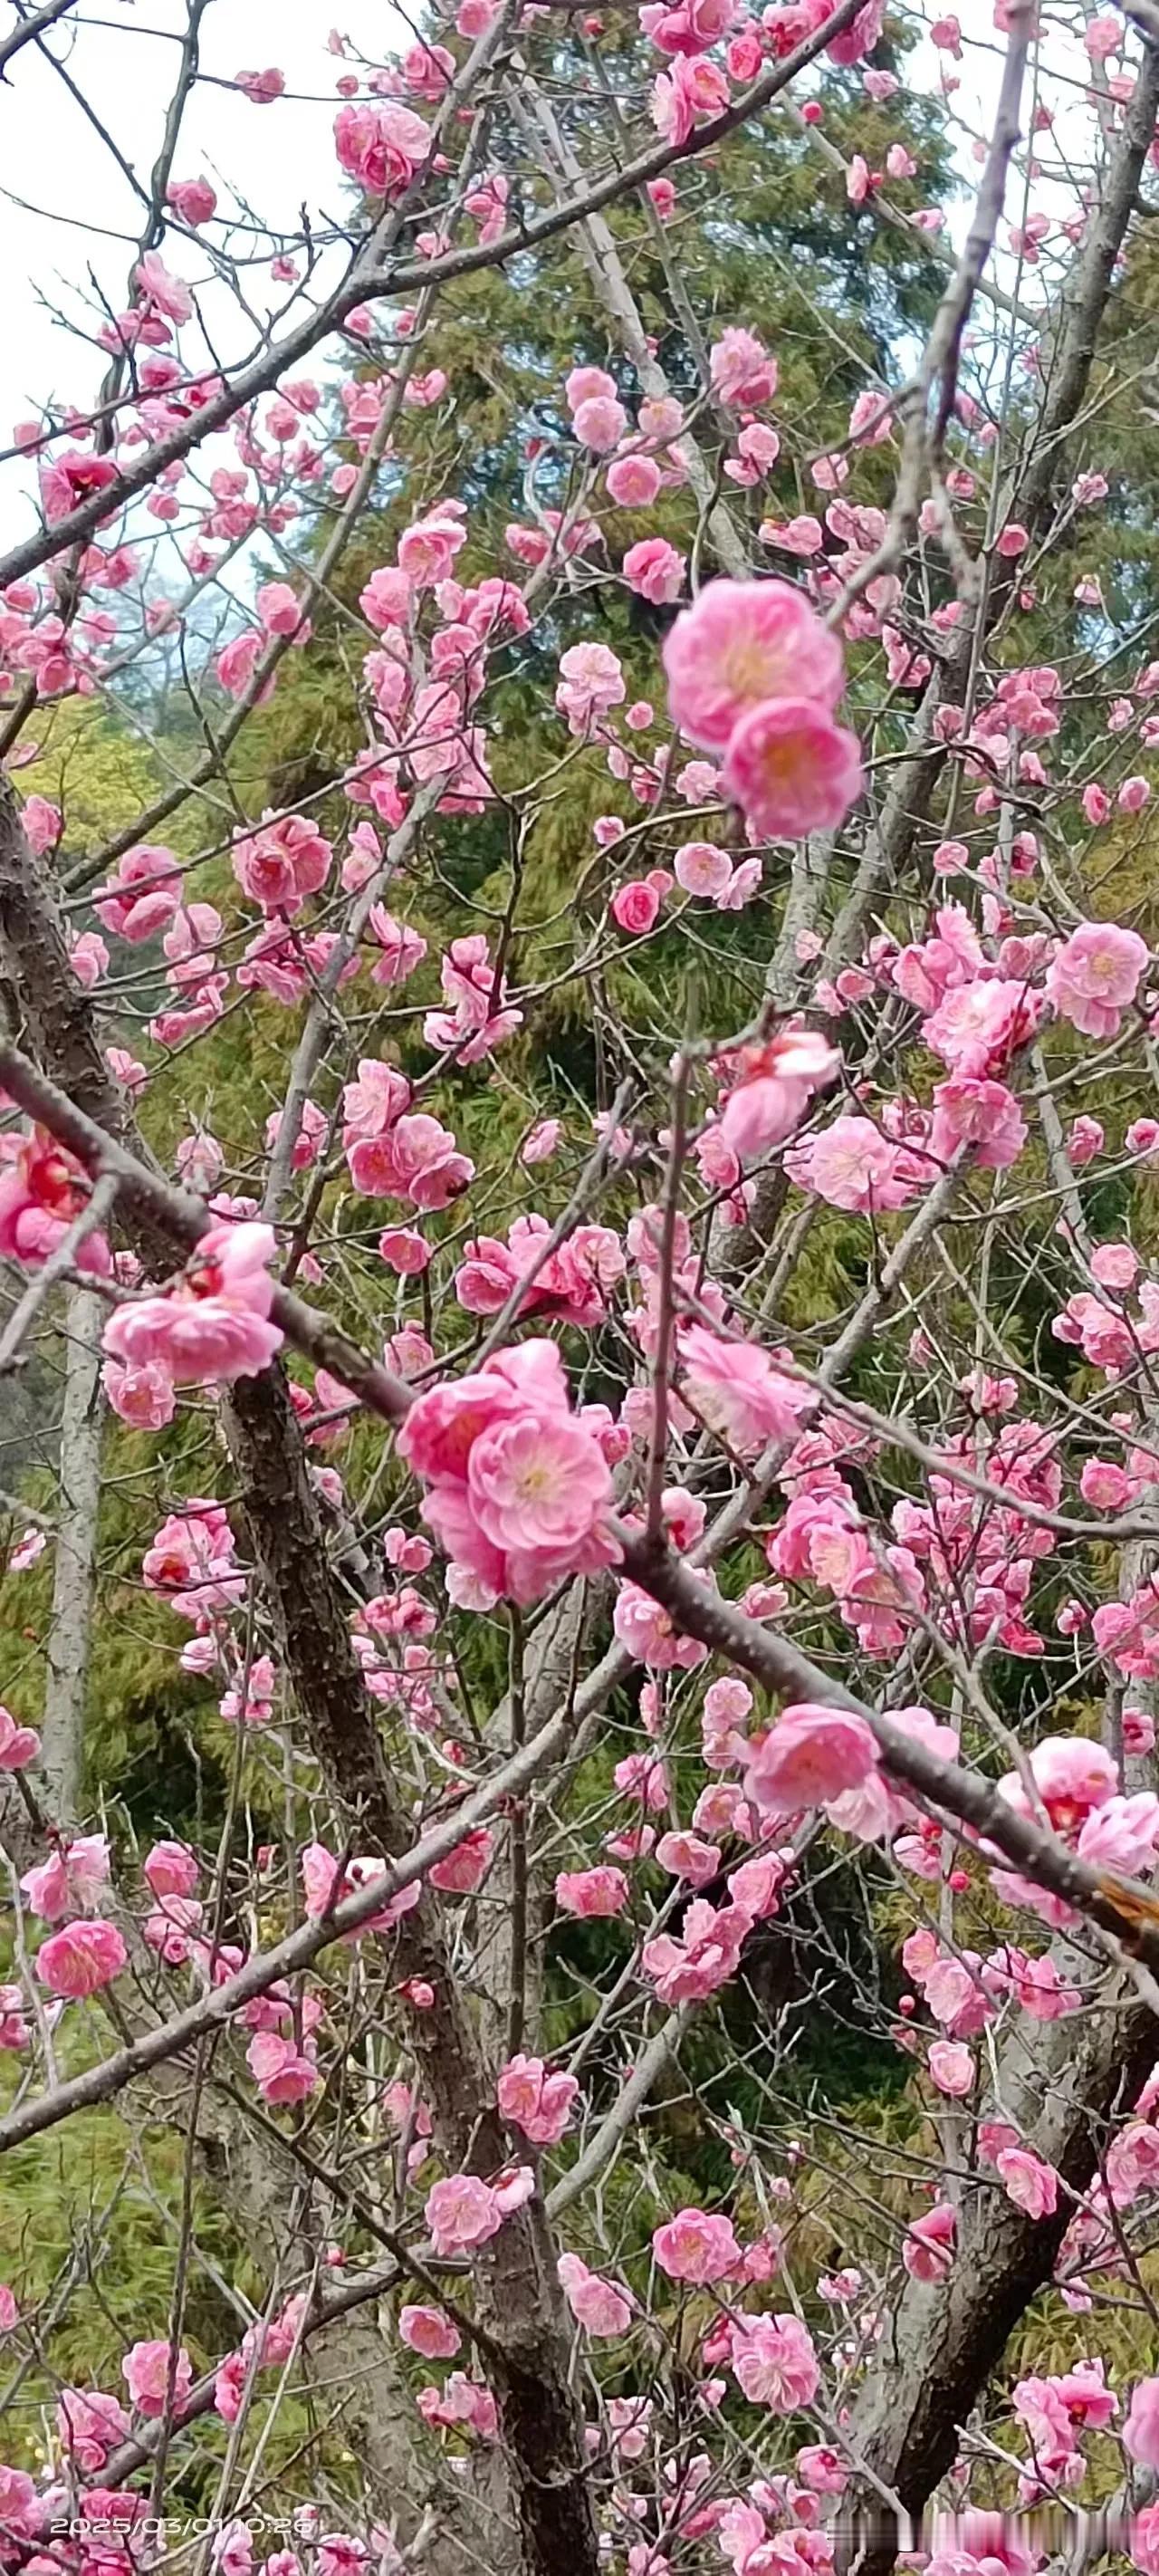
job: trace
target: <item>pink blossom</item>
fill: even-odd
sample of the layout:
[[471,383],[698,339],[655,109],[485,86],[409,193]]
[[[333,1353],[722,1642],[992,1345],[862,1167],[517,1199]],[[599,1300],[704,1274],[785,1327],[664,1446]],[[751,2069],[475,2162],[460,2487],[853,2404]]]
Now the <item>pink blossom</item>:
[[[1030,1751],[1029,1764],[1037,1793],[1054,1831],[1065,1834],[1077,1830],[1091,1812],[1113,1798],[1118,1786],[1117,1770],[1109,1751],[1091,1739],[1079,1737],[1050,1737]],[[998,1783],[999,1793],[1021,1813],[1029,1816],[1034,1813],[1019,1773],[1004,1774]]]
[[767,2406],[773,2413],[787,2415],[812,2404],[819,2385],[820,2371],[812,2340],[805,2325],[792,2314],[761,2314],[740,2317],[734,2325],[730,2366],[745,2396],[753,2403]]
[[452,2359],[461,2348],[461,2335],[452,2320],[439,2308],[427,2305],[404,2304],[399,2313],[399,2335],[405,2345],[428,2359]]
[[254,104],[262,105],[272,103],[282,95],[285,89],[285,75],[278,67],[270,67],[260,71],[241,71],[236,74],[234,84]]
[[679,1342],[683,1392],[699,1418],[739,1456],[751,1456],[769,1440],[791,1443],[797,1434],[797,1417],[811,1402],[808,1391],[777,1370],[766,1352],[751,1342],[722,1340],[697,1323],[682,1329]]
[[594,1571],[616,1560],[617,1548],[610,1534],[611,1476],[597,1439],[568,1408],[566,1380],[555,1344],[531,1340],[495,1358],[483,1372],[431,1390],[415,1402],[399,1435],[399,1451],[428,1485],[422,1512],[449,1556],[492,1590],[528,1603],[567,1573]]
[[1159,2576],[1159,2504],[1154,2504],[1143,2508],[1132,2516],[1129,2525],[1128,2551],[1133,2564],[1142,2571],[1142,2576]]
[[866,1782],[877,1769],[880,1755],[868,1724],[854,1712],[811,1703],[789,1705],[753,1751],[745,1780],[745,1792],[765,1817],[787,1816],[835,1798]]
[[697,842],[684,845],[677,851],[673,864],[677,884],[689,895],[711,899],[718,895],[728,883],[732,874],[732,863],[727,852],[710,843]]
[[533,1166],[550,1159],[557,1149],[563,1132],[562,1121],[554,1117],[537,1122],[527,1136],[521,1149],[520,1158],[526,1166]]
[[1031,1039],[1041,1016],[1041,999],[1016,981],[998,978],[976,981],[951,990],[924,1025],[923,1040],[957,1076],[985,1080],[1002,1073],[1018,1048]]
[[757,407],[772,400],[777,390],[778,370],[776,361],[764,348],[758,337],[747,329],[727,328],[710,349],[710,379],[717,399],[727,404]]
[[817,710],[830,710],[840,697],[844,678],[841,645],[824,628],[802,592],[779,580],[752,582],[718,579],[707,584],[692,607],[681,612],[666,636],[663,651],[671,716],[689,740],[706,749],[727,749],[741,720],[770,701],[814,702]]
[[405,528],[398,541],[397,555],[399,571],[418,589],[431,588],[449,577],[456,556],[466,541],[467,532],[454,506],[448,505]]
[[1149,960],[1147,945],[1138,933],[1111,923],[1083,923],[1060,947],[1047,973],[1046,990],[1058,1011],[1083,1033],[1100,1040],[1118,1035],[1123,1010],[1133,1002]]
[[943,2281],[951,2269],[957,2234],[956,2212],[950,2203],[939,2203],[924,2216],[912,2222],[907,2230],[902,2249],[902,2259],[906,2270],[916,2280],[927,2282]]
[[1008,2197],[1032,2218],[1040,2218],[1053,2212],[1057,2206],[1058,2178],[1052,2167],[1030,2152],[1016,2147],[1007,2147],[996,2156],[995,2165]]
[[600,1865],[586,1871],[558,1873],[555,1882],[555,1900],[561,1910],[585,1919],[610,1916],[620,1913],[628,1900],[628,1883],[621,1869]]
[[106,1397],[113,1411],[122,1419],[138,1428],[160,1429],[172,1419],[177,1406],[173,1383],[166,1369],[155,1361],[136,1368],[124,1367],[114,1359],[107,1359],[102,1370],[102,1382]]
[[460,1894],[474,1893],[482,1882],[489,1864],[493,1848],[493,1838],[487,1828],[481,1826],[465,1831],[453,1851],[432,1865],[430,1872],[431,1883],[445,1893]]
[[560,660],[560,683],[556,690],[555,703],[568,720],[569,730],[580,737],[615,705],[622,703],[627,695],[624,677],[618,657],[605,645],[591,642],[576,645],[565,651]]
[[217,201],[216,192],[206,179],[200,177],[191,180],[170,182],[167,189],[167,202],[173,206],[181,221],[193,228],[211,219],[216,210]]
[[160,1899],[169,1895],[190,1896],[195,1893],[199,1876],[198,1862],[192,1851],[182,1843],[163,1839],[152,1846],[142,1865],[143,1874],[154,1896]]
[[[87,1173],[71,1154],[40,1129],[23,1138],[0,1178],[0,1255],[37,1269],[58,1245],[87,1203],[91,1187]],[[75,1254],[77,1267],[99,1276],[107,1275],[111,1265],[108,1243],[102,1232],[94,1231],[88,1235]]]
[[128,1954],[124,1938],[116,1926],[98,1916],[66,1925],[42,1944],[36,1962],[38,1976],[53,1994],[70,1999],[85,1998],[112,1981],[127,1964]]
[[723,791],[740,806],[753,830],[763,839],[796,839],[815,831],[836,830],[859,797],[863,783],[858,737],[835,723],[825,707],[803,698],[782,698],[757,705],[738,722],[730,737],[722,772]]
[[38,1757],[41,1747],[41,1739],[36,1730],[20,1724],[6,1707],[0,1705],[0,1774],[12,1774],[25,1768]]
[[425,2215],[436,2252],[442,2255],[468,2251],[496,2235],[510,2211],[522,2204],[534,2192],[534,2177],[528,2168],[518,2168],[511,2176],[492,2183],[470,2174],[457,2173],[435,2184],[426,2198]]
[[118,1308],[104,1330],[103,1349],[130,1370],[158,1366],[174,1384],[224,1382],[259,1373],[282,1345],[283,1331],[268,1320],[274,1291],[268,1267],[275,1246],[272,1227],[249,1222],[210,1228],[174,1291]]
[[[498,2412],[495,2399],[486,2387],[469,2379],[463,2372],[452,2372],[440,2392],[435,2385],[421,2390],[416,2401],[420,2414],[428,2424],[460,2432],[468,2429],[484,2442],[495,2441],[498,2429]],[[485,5],[485,0],[462,0],[459,16],[459,24],[468,10]],[[390,2562],[380,2557],[379,2566],[389,2571]]]
[[816,1031],[789,1026],[767,1043],[741,1049],[727,1064],[732,1086],[721,1110],[720,1129],[731,1149],[746,1161],[782,1142],[802,1120],[813,1097],[834,1079],[840,1068],[840,1055]]
[[558,2258],[557,2273],[570,2309],[577,2322],[596,2338],[620,2336],[629,2329],[632,2318],[632,2305],[627,2295],[615,2284],[593,2271],[574,2253],[564,2253]]
[[701,120],[716,115],[727,106],[729,97],[727,77],[718,67],[705,59],[692,60],[680,55],[675,61],[670,74],[660,74],[653,86],[651,109],[653,122],[662,137],[674,144],[686,143]]
[[193,298],[186,283],[172,275],[158,251],[152,250],[143,254],[134,271],[134,279],[140,290],[143,301],[174,321],[181,323],[189,319],[193,311]]
[[502,2216],[493,2187],[481,2178],[465,2174],[457,2174],[435,2184],[427,2197],[425,2215],[436,2251],[440,2254],[459,2253],[482,2243],[497,2233],[502,2223]]
[[623,576],[629,588],[655,605],[671,604],[678,598],[683,587],[687,560],[667,539],[654,537],[640,540],[627,551],[622,562]]
[[720,1846],[703,1841],[694,1832],[667,1832],[657,1843],[654,1856],[658,1866],[696,1886],[707,1885],[718,1873],[721,1857]]
[[1026,1121],[1015,1097],[1004,1084],[960,1076],[934,1087],[935,1116],[930,1133],[930,1153],[940,1161],[949,1161],[961,1145],[968,1143],[974,1147],[973,1160],[979,1169],[1005,1169],[1018,1159],[1027,1135]]
[[308,2098],[321,2079],[309,2047],[299,2051],[293,2037],[262,2029],[251,2040],[246,2052],[247,2063],[262,2096],[273,2105],[297,2104]]
[[289,638],[300,633],[300,640],[304,642],[309,632],[308,623],[304,623],[302,607],[289,583],[275,581],[259,586],[255,603],[260,622],[266,634]]
[[215,668],[222,687],[235,699],[244,696],[249,686],[262,651],[264,640],[259,630],[252,629],[231,639],[216,657]]
[[21,814],[24,831],[34,855],[40,856],[58,840],[61,831],[63,818],[60,807],[38,794],[32,794],[25,800]]
[[391,197],[403,192],[430,155],[432,139],[429,129],[412,110],[393,100],[373,103],[368,101],[340,108],[333,124],[337,155],[342,168],[372,197]]
[[629,935],[644,935],[653,928],[660,911],[660,896],[654,886],[646,880],[629,880],[617,890],[612,899],[610,909],[618,927]]
[[1133,2389],[1121,2436],[1124,2447],[1130,2457],[1144,2467],[1159,2468],[1159,2377],[1140,2380]]
[[940,2091],[951,2097],[963,2097],[971,2091],[975,2080],[975,2064],[971,2051],[962,2044],[941,2040],[931,2043],[928,2054],[929,2076]]
[[[0,2464],[0,2527],[3,2531],[6,2558],[12,2555],[11,2542],[23,2538],[31,2539],[40,2528],[43,2518],[43,2504],[32,2478],[25,2472]],[[25,2551],[19,2554],[27,2560],[36,2554]]]
[[786,1167],[794,1181],[836,1207],[859,1212],[902,1207],[921,1184],[922,1168],[866,1118],[844,1114],[786,1156]]
[[286,816],[276,820],[267,819],[257,832],[236,842],[232,852],[233,871],[244,892],[265,910],[292,914],[298,911],[307,897],[325,885],[332,861],[332,846],[306,816]]
[[100,2471],[111,2453],[130,2431],[129,2414],[115,2397],[100,2390],[87,2391],[66,2387],[61,2391],[56,2410],[56,2426],[62,2448],[84,2477],[89,2477]]
[[699,1896],[687,1908],[679,1938],[663,1933],[644,1945],[642,1956],[643,1971],[654,1982],[660,1999],[668,2006],[702,2001],[730,1980],[736,1971],[741,1949],[752,1927],[752,1917],[743,1906],[733,1903],[717,1908]]
[[46,1861],[27,1870],[20,1880],[30,1911],[49,1922],[57,1922],[77,1907],[85,1909],[94,1904],[109,1881],[110,1859],[107,1839],[102,1833],[75,1838],[56,1848]]
[[655,500],[661,487],[660,469],[653,458],[640,453],[630,453],[615,459],[608,468],[606,480],[609,498],[621,507],[648,507]]
[[557,2145],[567,2127],[579,2087],[575,2078],[561,2071],[549,2071],[542,2059],[519,2054],[510,2060],[500,2073],[497,2089],[497,2105],[503,2117],[521,2129],[534,2145]]
[[616,448],[627,427],[627,413],[614,394],[588,397],[578,405],[572,420],[573,433],[579,442],[597,454],[607,454]]
[[427,1112],[401,1115],[390,1129],[369,1136],[345,1134],[347,1161],[353,1187],[362,1194],[408,1200],[423,1213],[441,1209],[463,1193],[475,1175],[471,1159],[459,1152],[453,1133]]
[[179,2410],[192,2386],[193,2370],[188,2352],[182,2347],[174,2358],[172,2346],[166,2340],[136,2342],[123,2357],[122,2370],[134,2406],[143,2416],[156,2419],[165,2415],[172,2379],[174,2404]]
[[742,2258],[729,2218],[688,2207],[654,2229],[652,2241],[654,2256],[661,2269],[672,2279],[701,2285],[717,2281],[736,2269]]

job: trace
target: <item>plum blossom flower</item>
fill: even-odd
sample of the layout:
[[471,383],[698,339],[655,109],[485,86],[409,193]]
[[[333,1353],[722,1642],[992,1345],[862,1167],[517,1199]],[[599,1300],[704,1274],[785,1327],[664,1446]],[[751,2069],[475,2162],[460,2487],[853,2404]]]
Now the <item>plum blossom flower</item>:
[[720,1111],[719,1129],[732,1150],[746,1161],[784,1141],[801,1122],[813,1097],[834,1079],[840,1068],[840,1055],[817,1031],[789,1026],[767,1043],[742,1048],[726,1062],[731,1087]]
[[20,1724],[6,1707],[0,1705],[0,1774],[11,1774],[24,1769],[38,1757],[41,1747],[41,1738],[35,1729]]
[[270,67],[260,71],[239,71],[234,77],[234,84],[253,104],[262,105],[273,103],[285,92],[285,74],[279,67]]
[[531,1602],[567,1573],[593,1572],[616,1561],[618,1549],[610,1528],[611,1474],[594,1432],[570,1412],[561,1356],[553,1342],[534,1340],[497,1355],[483,1371],[429,1390],[414,1403],[399,1436],[399,1451],[427,1486],[422,1513],[454,1564],[465,1567],[491,1594]]
[[877,1770],[880,1756],[870,1727],[857,1713],[812,1702],[788,1705],[769,1732],[753,1750],[745,1780],[745,1793],[765,1816],[786,1816],[839,1797],[864,1784]]
[[331,845],[307,817],[293,815],[264,821],[258,830],[235,843],[232,853],[233,871],[244,892],[265,910],[292,914],[298,911],[308,895],[317,892],[326,882],[333,856]]
[[1053,2212],[1057,2205],[1058,2178],[1053,2168],[1028,2150],[1009,2146],[995,2157],[995,2166],[1009,2198],[1031,2217],[1040,2218]]
[[757,407],[772,400],[777,390],[778,374],[777,362],[764,348],[758,337],[748,329],[729,327],[712,346],[709,355],[711,385],[718,399],[731,406]]
[[627,2332],[632,2320],[632,2305],[626,2293],[615,2284],[593,2271],[575,2254],[566,2252],[558,2258],[557,2269],[559,2279],[572,2314],[587,2332],[598,2338],[615,2337]]
[[558,1873],[555,1882],[555,1897],[560,1910],[585,1919],[611,1916],[621,1912],[628,1899],[628,1883],[621,1869],[608,1865],[599,1865],[587,1871]]
[[869,1118],[842,1115],[786,1154],[786,1168],[794,1181],[834,1206],[861,1213],[904,1206],[922,1184],[923,1167],[914,1156],[888,1138]]
[[686,558],[666,539],[655,537],[639,540],[624,554],[621,570],[629,588],[655,605],[671,604],[680,596],[687,567]]
[[761,2314],[738,2318],[732,2334],[731,2368],[745,2396],[776,2414],[790,2414],[811,2404],[820,2383],[820,2368],[808,2328],[792,2314]]
[[149,1297],[116,1310],[105,1329],[102,1346],[107,1356],[130,1369],[159,1368],[173,1384],[227,1382],[261,1372],[281,1346],[284,1333],[269,1320],[274,1287],[268,1271],[275,1243],[273,1229],[257,1222],[210,1227],[176,1287],[167,1295]]
[[763,839],[800,839],[813,832],[837,830],[859,797],[863,782],[859,744],[851,730],[836,725],[825,707],[803,698],[780,698],[758,705],[737,724],[730,737],[722,771],[722,788],[740,807],[753,831]]
[[797,1435],[798,1415],[813,1402],[809,1391],[776,1369],[767,1353],[751,1342],[723,1340],[696,1323],[682,1329],[679,1339],[683,1391],[699,1418],[740,1456],[750,1456],[769,1440],[791,1443]]
[[699,1896],[687,1908],[679,1938],[664,1932],[644,1946],[642,1956],[643,1971],[655,1984],[660,2000],[669,2005],[703,2001],[733,1977],[753,1919],[745,1907],[733,1903],[717,1908]]
[[914,2279],[925,2282],[942,2281],[951,2269],[957,2234],[957,2216],[951,2203],[939,2203],[924,2216],[912,2222],[907,2230],[902,2249],[902,2259],[905,2269]]
[[1100,1040],[1117,1036],[1124,1011],[1133,1002],[1150,958],[1147,945],[1138,933],[1111,923],[1082,923],[1061,946],[1048,969],[1045,990],[1059,1012],[1084,1034]]
[[392,197],[403,192],[430,155],[433,135],[420,117],[395,99],[379,102],[362,101],[340,107],[334,122],[335,147],[340,165],[371,197]]
[[46,1861],[25,1871],[20,1882],[31,1912],[50,1923],[59,1921],[74,1908],[86,1908],[96,1903],[110,1876],[110,1858],[107,1838],[101,1834],[77,1837],[56,1848]]
[[556,2145],[565,2132],[579,2088],[577,2079],[561,2070],[549,2071],[543,2060],[520,2054],[512,2058],[500,2073],[497,2088],[498,2108],[505,2119],[518,2126],[534,2145]]
[[159,2418],[164,2414],[169,2397],[170,2377],[173,2382],[173,2402],[179,2409],[192,2386],[193,2368],[188,2352],[182,2347],[174,2358],[172,2347],[167,2341],[137,2341],[124,2356],[122,2370],[134,2407],[147,2418]]
[[398,2324],[400,2339],[411,2349],[428,2359],[452,2359],[461,2347],[461,2335],[451,2318],[435,2306],[405,2303],[400,2310]]
[[560,679],[555,698],[556,707],[567,717],[569,732],[581,737],[615,705],[622,703],[626,696],[626,685],[619,659],[609,647],[595,642],[577,644],[565,651],[560,660]]
[[129,2433],[130,2417],[117,2398],[101,2390],[86,2391],[67,2387],[61,2391],[56,2410],[57,2431],[64,2453],[84,2476],[89,2477],[102,2470],[109,2455]]
[[1123,2444],[1130,2457],[1144,2467],[1159,2468],[1159,2378],[1151,2377],[1139,2381],[1134,2388],[1122,2429]]
[[[0,1257],[21,1261],[28,1267],[38,1268],[57,1247],[87,1203],[91,1187],[88,1175],[73,1156],[44,1131],[37,1129],[21,1139],[14,1156],[0,1176]],[[93,1229],[78,1246],[74,1257],[78,1268],[103,1277],[111,1269],[111,1257],[104,1233]]]
[[491,2182],[470,2174],[457,2173],[435,2184],[427,2195],[425,2215],[436,2252],[442,2255],[469,2251],[497,2234],[506,2217],[534,2195],[535,2180],[530,2168],[521,2167]]
[[261,2029],[251,2040],[246,2052],[247,2063],[260,2092],[273,2105],[296,2104],[308,2098],[321,2080],[308,2043],[300,2051],[291,2035]]
[[971,2091],[975,2078],[975,2063],[971,2050],[959,2043],[938,2040],[932,2043],[928,2053],[928,2067],[931,2079],[940,2091],[951,2097],[963,2097]]
[[652,2241],[656,2262],[670,2278],[700,2285],[721,2279],[736,2269],[743,2258],[730,2221],[725,2215],[711,2215],[695,2208],[683,2209],[654,2230]]
[[163,845],[136,845],[121,855],[114,877],[94,894],[94,907],[104,927],[132,944],[142,944],[168,925],[180,907],[182,882],[180,863],[173,851]]
[[70,1999],[83,1999],[112,1981],[127,1964],[128,1950],[118,1927],[98,1916],[65,1925],[41,1945],[36,1962],[38,1976],[54,1995]]
[[802,592],[779,580],[752,582],[718,579],[706,584],[693,606],[681,612],[666,636],[663,649],[670,713],[690,742],[709,750],[726,750],[741,720],[768,701],[811,701],[830,711],[840,697],[845,680],[841,644],[824,627]]

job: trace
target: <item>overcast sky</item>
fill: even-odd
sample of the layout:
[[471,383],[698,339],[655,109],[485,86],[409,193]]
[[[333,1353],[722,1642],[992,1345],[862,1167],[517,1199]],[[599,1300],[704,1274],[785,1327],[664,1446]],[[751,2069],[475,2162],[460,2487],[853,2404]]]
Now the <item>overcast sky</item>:
[[[4,351],[0,439],[50,395],[85,407],[92,402],[102,370],[101,352],[63,327],[56,313],[84,322],[91,272],[115,309],[122,305],[142,204],[78,101],[35,45],[23,49],[0,93],[0,199],[6,200],[0,280],[0,346]],[[178,178],[206,174],[218,189],[220,213],[231,209],[236,188],[267,224],[292,226],[304,199],[313,213],[342,211],[343,187],[334,156],[332,125],[340,65],[325,44],[335,22],[371,60],[382,60],[406,30],[384,0],[216,0],[203,21],[200,83],[189,108],[175,167]],[[156,155],[176,64],[175,37],[184,22],[183,0],[86,0],[71,38],[57,30],[47,41],[131,167],[145,183]],[[967,55],[959,104],[976,129],[989,119],[1001,57],[995,43]],[[20,464],[0,470],[0,542],[28,527],[28,468]],[[262,109],[228,86],[238,71],[278,64],[286,74],[288,96]],[[205,306],[212,327],[220,320],[226,357],[241,355],[237,317],[211,285]],[[200,285],[209,273],[193,244],[181,240],[165,250],[171,266]],[[259,312],[285,301],[264,263],[249,273],[249,291]],[[937,57],[924,45],[914,63],[917,85],[935,85]],[[964,23],[990,16],[989,0],[958,0]],[[10,25],[11,0],[0,0],[0,32]],[[977,176],[966,145],[962,146],[963,170]]]

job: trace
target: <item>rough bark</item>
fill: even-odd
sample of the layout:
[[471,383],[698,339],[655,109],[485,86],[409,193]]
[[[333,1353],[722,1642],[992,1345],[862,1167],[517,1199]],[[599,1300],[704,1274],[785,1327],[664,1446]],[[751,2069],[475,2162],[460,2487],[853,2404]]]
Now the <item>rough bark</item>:
[[[406,1850],[412,1837],[357,1662],[284,1372],[276,1365],[259,1377],[237,1382],[221,1410],[256,1568],[272,1613],[284,1665],[327,1788],[361,1849],[392,1857]],[[597,2537],[588,2487],[582,2411],[570,2374],[570,2348],[549,2225],[539,2198],[510,2219],[479,2258],[477,2285],[481,2323],[489,2337],[487,2373],[498,2406],[520,2537],[519,2576],[555,2576],[562,2565],[578,2576],[598,2576]],[[59,905],[35,866],[11,792],[0,787],[0,972],[19,983],[27,1049],[78,1106],[111,1134],[141,1152],[127,1107],[105,1068],[87,998],[73,978]],[[396,1936],[399,1981],[420,1977],[435,1989],[435,2007],[408,2015],[409,2033],[440,2146],[452,2165],[493,2173],[509,2158],[506,2134],[494,2108],[494,2081],[442,1938],[435,1901],[429,1893],[400,1923]],[[172,1249],[150,1224],[138,1222],[130,1229],[134,1248],[161,1275],[172,1267]]]
[[50,1812],[58,1825],[69,1827],[79,1816],[85,1703],[96,1570],[103,1404],[100,1385],[100,1340],[105,1310],[92,1291],[76,1288],[68,1293],[65,1316],[66,1350],[59,1462],[59,1514],[47,1660],[48,1669],[41,1729],[41,1772]]
[[[909,2281],[893,2310],[888,2334],[847,2427],[849,2448],[917,2520],[956,2456],[960,2434],[1028,2304],[1049,2281],[1074,2204],[1063,2189],[1054,2215],[1033,2220],[1009,2201],[996,2179],[983,2173],[965,2189],[959,2212],[957,2253],[948,2280],[938,2286]],[[1090,2185],[1113,2111],[1131,2103],[1155,2061],[1159,2032],[1154,2016],[1120,1995],[1120,2010],[1102,2009],[1080,2024],[1070,2017],[1013,2036],[1001,2057],[998,2096],[991,2113],[1022,2127],[1028,2146],[1057,2169],[1072,2193]],[[870,2478],[860,2477],[841,2502],[846,2548],[862,2539],[861,2576],[889,2576],[899,2547],[906,2546]]]

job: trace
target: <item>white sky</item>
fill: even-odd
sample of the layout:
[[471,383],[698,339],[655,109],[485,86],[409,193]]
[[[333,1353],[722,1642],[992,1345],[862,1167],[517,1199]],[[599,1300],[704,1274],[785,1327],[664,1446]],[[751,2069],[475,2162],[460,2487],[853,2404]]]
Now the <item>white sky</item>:
[[[85,308],[91,270],[116,311],[127,303],[127,277],[145,210],[90,121],[34,44],[18,55],[0,92],[0,193],[4,244],[0,283],[0,445],[8,445],[12,424],[51,397],[89,405],[106,363],[101,352],[61,326],[51,307],[88,327]],[[336,23],[373,62],[397,46],[401,21],[385,0],[216,0],[202,22],[200,73],[231,83],[238,70],[278,65],[286,75],[287,95],[268,107],[255,107],[237,90],[199,82],[188,105],[174,167],[177,179],[205,175],[218,190],[218,217],[236,208],[235,187],[273,231],[294,226],[302,204],[340,217],[348,207],[331,135],[342,63],[326,50],[327,33]],[[174,36],[185,24],[184,0],[82,0],[73,39],[54,29],[47,42],[147,188],[178,60]],[[211,273],[189,241],[170,238],[163,253],[168,266],[197,285]],[[0,471],[0,537],[11,536],[27,519],[11,469]],[[287,290],[271,284],[267,262],[250,272],[252,302],[260,314],[284,308]],[[211,321],[226,320],[224,292],[205,303]],[[0,0],[0,35],[11,30],[11,0]]]
[[[115,309],[121,308],[143,207],[79,105],[33,44],[19,54],[0,90],[0,203],[3,207],[3,254],[0,270],[0,446],[7,446],[12,425],[51,396],[88,407],[105,365],[101,352],[63,327],[51,307],[83,323],[91,271]],[[267,108],[254,107],[234,89],[200,82],[188,108],[174,175],[207,175],[218,190],[219,214],[230,211],[235,186],[273,231],[293,224],[304,199],[312,213],[344,211],[344,189],[331,136],[341,62],[326,50],[328,31],[337,23],[365,58],[379,63],[406,41],[405,22],[387,0],[215,0],[202,23],[201,73],[230,83],[238,70],[280,65],[290,94]],[[68,19],[46,40],[145,183],[158,149],[184,15],[183,0],[82,0],[70,36]],[[1001,41],[992,35],[992,0],[956,0],[964,33],[982,40],[966,52],[957,106],[969,127],[987,131],[1001,68]],[[29,526],[29,466],[20,461],[0,467],[0,544]],[[203,306],[228,361],[248,352],[248,326],[241,325],[223,287],[210,286]],[[169,240],[165,261],[201,289],[211,272],[192,242]],[[248,272],[248,289],[257,312],[281,308],[287,291],[270,283],[267,258]],[[935,88],[941,59],[924,43],[913,62],[916,86]],[[0,0],[0,35],[13,23],[12,0]],[[955,237],[968,222],[968,205],[952,217]],[[977,169],[963,142],[963,172],[975,180]]]

